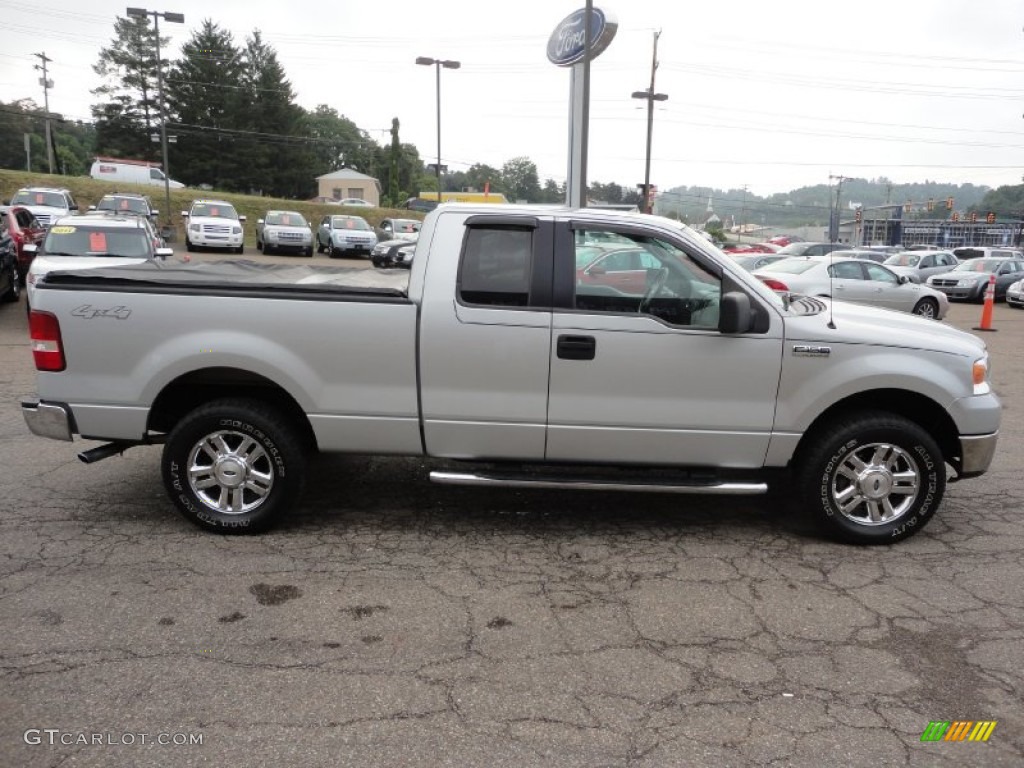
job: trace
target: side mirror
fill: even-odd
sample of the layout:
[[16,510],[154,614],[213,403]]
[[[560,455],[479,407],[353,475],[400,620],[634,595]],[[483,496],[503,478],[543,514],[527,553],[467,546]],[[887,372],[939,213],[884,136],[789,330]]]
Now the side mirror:
[[170,248],[163,247],[161,248],[157,248],[155,252],[156,257],[165,260],[170,257],[174,256],[174,251]]
[[79,206],[76,204],[69,206],[69,210],[76,211],[80,210],[79,209]]
[[246,220],[246,216],[244,215],[240,215],[239,217],[239,221],[241,222],[245,222]]
[[189,213],[190,212],[182,210],[184,211],[181,211],[181,215],[183,218],[187,218],[189,217]]
[[897,278],[900,285],[905,284],[911,282],[909,277],[905,275],[901,275]]
[[261,226],[264,225],[265,221],[263,218],[257,220],[257,225]]
[[753,315],[749,296],[745,293],[738,291],[731,291],[723,294],[720,306],[719,331],[724,334],[736,334],[748,332],[752,324]]

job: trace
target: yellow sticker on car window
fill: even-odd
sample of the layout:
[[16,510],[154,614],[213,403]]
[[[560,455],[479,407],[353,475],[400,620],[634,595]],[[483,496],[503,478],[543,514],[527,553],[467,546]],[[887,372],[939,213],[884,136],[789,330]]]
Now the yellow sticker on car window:
[[75,232],[77,228],[70,226],[55,226],[50,228],[50,232],[53,234],[71,234]]

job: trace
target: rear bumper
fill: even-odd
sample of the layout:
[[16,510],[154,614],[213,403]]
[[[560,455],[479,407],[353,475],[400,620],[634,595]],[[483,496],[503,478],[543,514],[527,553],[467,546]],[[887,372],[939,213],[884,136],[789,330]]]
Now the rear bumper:
[[36,435],[47,438],[65,441],[72,441],[73,431],[72,427],[73,421],[69,407],[62,404],[42,403],[37,400],[24,400],[21,404],[23,416],[31,432]]

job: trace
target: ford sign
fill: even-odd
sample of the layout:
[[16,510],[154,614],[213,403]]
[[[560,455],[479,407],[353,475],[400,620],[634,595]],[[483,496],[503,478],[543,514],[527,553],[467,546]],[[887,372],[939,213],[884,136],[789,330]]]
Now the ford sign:
[[[585,25],[586,9],[581,9],[572,13],[557,25],[547,44],[547,57],[553,64],[564,67],[571,66],[583,60],[585,43]],[[617,22],[603,11],[597,8],[592,8],[591,15],[590,44],[590,59],[595,58],[607,48],[617,32]]]

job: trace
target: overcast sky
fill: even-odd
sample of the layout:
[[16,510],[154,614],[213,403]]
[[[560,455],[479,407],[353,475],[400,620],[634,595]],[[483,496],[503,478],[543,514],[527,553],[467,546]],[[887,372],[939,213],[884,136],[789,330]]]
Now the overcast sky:
[[[811,0],[704,2],[620,0],[594,3],[618,19],[618,36],[592,66],[589,181],[632,186],[643,181],[646,134],[646,104],[630,96],[650,84],[653,32],[661,29],[655,90],[670,97],[655,109],[651,181],[662,189],[680,185],[749,189],[760,196],[827,181],[830,174],[869,178],[884,176],[898,183],[926,180],[998,186],[1021,183],[1024,172],[1024,7],[1020,0],[901,2],[866,0],[853,4],[825,4]],[[400,118],[402,141],[415,144],[427,163],[436,157],[435,69],[413,64],[417,56],[460,60],[462,68],[441,72],[442,161],[455,171],[479,162],[499,167],[512,157],[525,156],[536,162],[542,179],[566,180],[569,72],[547,62],[546,41],[559,21],[585,3],[580,0],[375,0],[266,2],[262,0],[171,0],[150,10],[182,12],[185,25],[162,24],[173,56],[206,17],[232,32],[239,45],[254,28],[275,48],[303,108],[327,103],[383,144],[393,116]],[[50,109],[74,118],[89,118],[98,52],[112,41],[114,16],[124,15],[127,3],[104,0],[0,0],[0,101],[30,97],[43,104],[33,52],[51,57]]]

